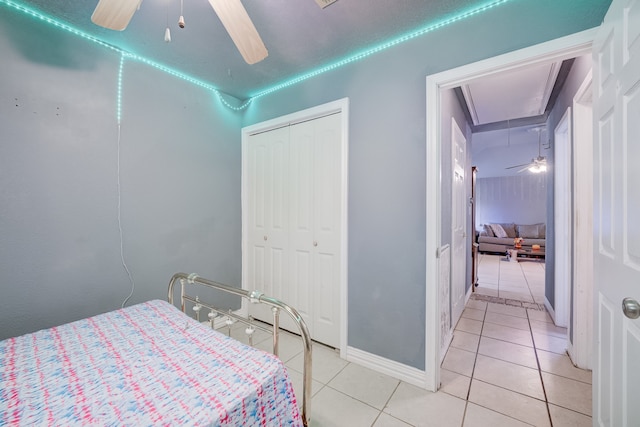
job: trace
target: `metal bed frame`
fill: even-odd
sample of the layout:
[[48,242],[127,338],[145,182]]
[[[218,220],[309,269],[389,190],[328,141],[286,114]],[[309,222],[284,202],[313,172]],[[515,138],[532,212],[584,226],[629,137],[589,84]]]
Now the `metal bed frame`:
[[[231,325],[235,320],[248,325],[247,332],[251,346],[252,344],[252,333],[256,328],[272,334],[273,340],[273,354],[278,356],[279,336],[279,315],[281,310],[285,311],[291,317],[298,328],[302,339],[304,360],[303,367],[303,391],[302,420],[304,425],[308,426],[310,422],[312,371],[312,344],[310,335],[307,327],[297,310],[278,299],[266,296],[260,291],[249,291],[233,287],[202,278],[196,274],[176,273],[170,281],[168,289],[168,302],[174,305],[174,288],[176,283],[180,281],[181,289],[181,310],[186,313],[185,301],[192,303],[198,321],[202,307],[210,310],[208,317],[213,328],[215,319],[219,315],[227,318],[226,323],[230,333]],[[256,324],[252,316],[244,317],[233,312],[229,309],[225,310],[201,301],[198,296],[192,297],[186,293],[186,285],[197,285],[222,291],[244,298],[255,304],[260,303],[270,306],[273,314],[273,327]]]

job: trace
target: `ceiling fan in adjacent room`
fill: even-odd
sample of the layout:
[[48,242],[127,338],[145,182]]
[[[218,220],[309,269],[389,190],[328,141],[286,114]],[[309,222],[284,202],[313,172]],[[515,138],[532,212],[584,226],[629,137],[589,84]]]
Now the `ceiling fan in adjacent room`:
[[[268,52],[254,25],[240,0],[208,0],[247,64],[254,64],[268,57]],[[126,28],[134,14],[140,7],[142,0],[99,0],[91,18],[92,22],[98,25],[109,29],[121,31]],[[185,24],[181,16],[181,28]]]
[[523,164],[511,166],[504,169],[508,169],[521,168],[516,172],[520,173],[528,170],[533,173],[539,173],[546,172],[547,168],[547,161],[545,156],[541,156],[541,134],[545,127],[540,126],[535,128],[530,129],[530,131],[538,131],[538,155],[535,159],[534,157],[531,162]]

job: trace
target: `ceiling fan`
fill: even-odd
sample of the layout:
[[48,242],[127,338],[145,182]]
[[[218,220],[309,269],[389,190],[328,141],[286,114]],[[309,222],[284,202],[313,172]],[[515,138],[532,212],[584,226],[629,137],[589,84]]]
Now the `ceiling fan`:
[[529,130],[538,132],[538,142],[539,150],[537,158],[533,158],[531,162],[523,164],[511,166],[504,169],[508,169],[521,168],[516,172],[519,173],[528,170],[533,173],[537,173],[546,172],[547,168],[547,161],[545,156],[541,156],[541,133],[544,127],[537,127]]
[[[268,56],[268,52],[254,25],[240,0],[208,0],[247,64],[255,64]],[[109,29],[121,31],[126,28],[134,14],[140,7],[142,0],[99,0],[91,18],[92,22],[98,25]]]

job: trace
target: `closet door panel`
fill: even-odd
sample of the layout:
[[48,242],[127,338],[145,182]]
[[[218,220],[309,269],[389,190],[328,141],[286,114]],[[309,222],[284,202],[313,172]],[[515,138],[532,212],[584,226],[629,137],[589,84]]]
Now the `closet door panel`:
[[[316,311],[315,319],[317,323],[321,323],[330,327],[335,323],[335,300],[338,290],[334,287],[336,274],[335,268],[336,264],[335,257],[331,254],[327,254],[319,253],[317,257],[318,270],[317,285],[318,290],[317,295],[318,297],[315,305]],[[323,326],[319,325],[320,329]]]
[[292,262],[294,268],[291,280],[291,287],[290,292],[297,305],[294,305],[297,309],[304,320],[312,329],[313,325],[312,313],[313,311],[311,294],[313,278],[312,276],[313,254],[309,251],[299,249],[293,251],[294,256]]
[[[248,177],[249,182],[248,189],[248,231],[249,253],[247,286],[279,299],[288,285],[288,214],[288,175],[287,168],[289,152],[288,128],[283,128],[251,136],[248,145],[249,166]],[[270,322],[272,318],[271,312],[265,306],[251,311],[256,318]]]
[[340,187],[341,165],[340,146],[341,132],[339,115],[333,115],[314,120],[316,139],[314,147],[314,205],[315,219],[314,228],[318,244],[322,243],[322,249],[338,254],[340,241]]
[[289,303],[297,308],[315,339],[312,300],[314,281],[313,236],[314,214],[314,183],[313,179],[314,167],[314,139],[312,121],[291,126],[290,162],[289,167],[291,179],[290,184],[290,244],[293,255],[290,266],[292,294],[296,295]]
[[341,189],[340,185],[341,171],[341,114],[335,114],[312,121],[314,138],[314,189],[314,233],[313,249],[315,254],[314,261],[314,331],[316,339],[335,347],[339,347],[340,331],[340,259]]

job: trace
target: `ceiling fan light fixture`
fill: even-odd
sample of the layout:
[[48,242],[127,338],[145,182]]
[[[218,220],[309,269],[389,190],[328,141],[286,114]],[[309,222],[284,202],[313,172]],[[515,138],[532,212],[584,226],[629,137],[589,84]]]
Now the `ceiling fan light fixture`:
[[536,163],[528,168],[529,171],[533,173],[539,173],[546,172],[547,168],[546,164],[540,164]]
[[185,29],[185,22],[183,14],[183,0],[181,0],[180,16],[178,22],[179,27],[183,29],[184,27]]

